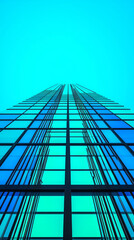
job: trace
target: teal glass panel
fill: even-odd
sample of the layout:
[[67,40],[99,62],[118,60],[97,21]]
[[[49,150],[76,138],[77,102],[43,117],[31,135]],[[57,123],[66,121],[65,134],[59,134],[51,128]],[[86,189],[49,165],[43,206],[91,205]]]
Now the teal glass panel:
[[70,137],[83,137],[83,135],[82,130],[71,130],[70,133]]
[[25,110],[21,110],[11,109],[12,110],[7,110],[3,111],[3,113],[14,114],[20,114],[24,113]]
[[[119,238],[121,236],[122,239],[126,239],[125,236],[121,223],[120,223],[119,219],[116,213],[113,214],[113,217],[115,219],[114,225],[117,233],[117,237]],[[117,228],[118,225],[118,228]],[[116,223],[116,224],[115,224]],[[126,225],[126,224],[125,224]],[[118,230],[117,229],[118,229]]]
[[72,196],[71,199],[72,207],[72,211],[75,212],[95,212],[94,204],[93,201],[92,196]]
[[52,126],[52,128],[66,128],[66,121],[53,121]]
[[65,171],[44,171],[44,173],[42,179],[43,184],[42,182],[42,184],[47,185],[64,185],[65,183]]
[[11,123],[7,128],[27,128],[31,122],[32,121],[15,121]]
[[[4,218],[0,225],[0,239],[9,239],[9,233],[11,229],[15,219],[16,215],[17,214],[11,214],[13,215],[9,214],[6,214],[4,217]],[[0,219],[2,218],[3,214],[0,214]],[[4,237],[2,236],[3,234],[4,236]]]
[[85,143],[84,138],[82,137],[70,137],[70,143]]
[[71,115],[70,113],[69,118],[70,119],[81,119],[79,115]]
[[49,143],[66,143],[66,138],[64,137],[51,137]]
[[68,117],[65,115],[54,115],[53,119],[66,119]]
[[93,237],[91,238],[95,237],[98,238],[96,237],[101,237],[98,223],[97,218],[98,217],[94,214],[72,214],[72,236],[75,237]]
[[116,115],[122,119],[129,119],[127,120],[132,119],[134,120],[134,115],[127,115],[123,114],[125,115]]
[[[0,237],[2,237],[3,229],[5,229],[5,228],[10,216],[10,214],[6,214],[3,220],[0,225]],[[0,221],[2,218],[3,214],[0,214]]]
[[66,137],[66,130],[51,130],[50,134],[51,134],[52,137],[57,137],[61,136],[62,137]]
[[134,127],[134,121],[126,121],[126,124],[127,122],[130,126]]
[[87,147],[83,146],[78,147],[80,146],[71,146],[70,149],[71,155],[87,155]]
[[35,105],[29,109],[32,110],[40,110],[44,107],[43,106],[37,105],[35,106]]
[[30,104],[26,102],[24,103],[20,103],[15,106],[16,107],[24,107],[28,108],[34,104]]
[[10,146],[0,146],[0,161],[2,158],[7,152],[10,148]]
[[65,150],[66,150],[64,146],[50,146],[49,148],[50,152],[49,150],[49,155],[59,155],[57,156],[61,155],[65,155]]
[[71,169],[89,169],[88,161],[86,157],[71,157]]
[[31,237],[63,237],[63,214],[36,214],[35,217],[33,226],[32,230]]
[[48,157],[45,169],[65,169],[65,157]]
[[78,114],[78,110],[70,110],[69,108],[69,114]]
[[81,121],[70,121],[70,128],[83,128],[83,122]]
[[133,112],[131,110],[127,110],[123,108],[121,109],[112,109],[111,111],[117,115],[118,114],[131,114]]
[[21,115],[18,119],[33,119],[37,116],[35,115],[29,115],[23,114],[25,115]]
[[20,103],[16,105],[11,108],[11,110],[14,109],[19,109],[17,110],[21,109],[26,110],[30,108],[32,104],[31,105],[27,104],[24,104]]
[[29,114],[37,114],[41,111],[39,110],[28,110],[24,113]]
[[0,143],[14,143],[20,136],[22,134],[24,130],[4,130],[0,132]]
[[40,196],[37,209],[36,211],[39,212],[63,212],[64,210],[64,196]]
[[94,184],[93,179],[90,172],[86,171],[71,171],[71,184],[74,185],[85,185],[83,184],[87,185],[90,184]]
[[16,214],[12,214],[10,218],[9,217],[10,221],[10,225],[9,222],[6,228],[6,230],[4,236],[7,237],[8,237],[14,222],[16,217]]

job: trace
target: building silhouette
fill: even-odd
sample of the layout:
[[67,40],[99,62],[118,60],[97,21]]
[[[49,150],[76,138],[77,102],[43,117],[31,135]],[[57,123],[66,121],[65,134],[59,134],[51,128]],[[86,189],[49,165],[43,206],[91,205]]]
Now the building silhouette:
[[66,240],[77,239],[95,239],[99,240],[103,239],[134,239],[134,217],[133,213],[134,209],[134,142],[134,114],[128,109],[82,86],[81,85],[55,85],[0,114],[0,239],[62,239]]

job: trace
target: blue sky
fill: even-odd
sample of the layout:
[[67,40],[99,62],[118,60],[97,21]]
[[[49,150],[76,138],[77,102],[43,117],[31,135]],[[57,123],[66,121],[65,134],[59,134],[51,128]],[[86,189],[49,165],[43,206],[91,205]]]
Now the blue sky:
[[123,104],[127,107],[134,108],[134,48],[134,0],[37,0],[0,0],[0,81],[1,85],[0,90],[0,110],[7,108],[35,94],[56,83],[79,83],[103,95]]

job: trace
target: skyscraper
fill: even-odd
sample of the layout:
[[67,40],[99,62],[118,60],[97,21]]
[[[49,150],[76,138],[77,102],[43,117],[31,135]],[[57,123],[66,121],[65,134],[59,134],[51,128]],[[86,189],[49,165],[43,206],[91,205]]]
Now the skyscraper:
[[134,114],[128,109],[86,88],[79,85],[55,85],[6,111],[0,115],[0,229],[0,239],[62,239],[66,240],[77,239],[121,239],[134,239],[134,217],[133,213],[134,209],[134,178]]

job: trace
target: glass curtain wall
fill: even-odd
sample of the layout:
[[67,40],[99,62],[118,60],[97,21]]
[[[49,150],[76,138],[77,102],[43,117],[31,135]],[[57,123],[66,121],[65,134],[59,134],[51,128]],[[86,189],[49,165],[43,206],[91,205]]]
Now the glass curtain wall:
[[98,239],[117,239],[121,240],[130,239],[134,239],[134,131],[134,114],[128,109],[80,85],[59,85],[57,84],[26,100],[0,114],[0,239],[55,239],[59,240]]

